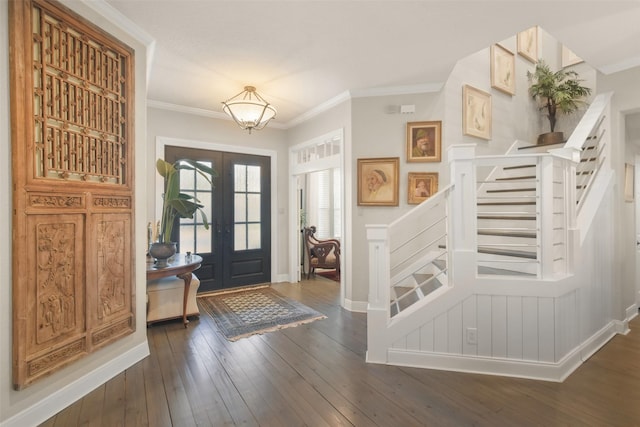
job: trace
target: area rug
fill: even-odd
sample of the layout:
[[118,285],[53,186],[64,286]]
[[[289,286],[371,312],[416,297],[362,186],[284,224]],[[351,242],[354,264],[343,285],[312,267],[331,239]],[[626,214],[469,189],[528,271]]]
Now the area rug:
[[198,301],[202,309],[212,317],[227,340],[233,341],[256,334],[261,334],[312,322],[316,320],[327,318],[323,314],[278,293],[270,287],[263,287],[244,290],[199,296]]

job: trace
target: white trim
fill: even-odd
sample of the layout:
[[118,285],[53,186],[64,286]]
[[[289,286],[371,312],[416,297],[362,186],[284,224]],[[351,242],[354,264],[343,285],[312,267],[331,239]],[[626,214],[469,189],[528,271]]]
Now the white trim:
[[295,118],[291,120],[285,124],[285,130],[295,126],[300,124],[326,111],[327,111],[340,104],[351,99],[351,97],[348,91],[346,91],[322,103],[308,111]]
[[629,322],[636,317],[639,313],[638,314],[639,307],[638,303],[635,303],[626,309],[626,321]]
[[368,302],[366,301],[355,301],[345,298],[344,297],[344,302],[343,307],[348,310],[352,312],[365,313],[367,313],[368,306]]
[[0,423],[0,427],[18,427],[38,425],[84,396],[96,388],[140,361],[149,355],[149,347],[145,341],[103,364],[88,374],[64,386],[60,389],[8,419]]
[[[346,101],[357,98],[387,96],[438,92],[443,88],[443,83],[429,83],[427,84],[386,87],[364,89],[353,91],[345,91],[307,111],[285,123],[280,123],[271,121],[268,126],[279,129],[289,129],[315,117]],[[153,108],[225,120],[232,120],[229,116],[221,112],[200,108],[190,107],[156,100],[148,99],[148,107]]]
[[608,64],[598,68],[600,72],[606,75],[613,74],[618,72],[627,70],[635,67],[640,66],[640,55],[635,57],[628,58],[620,62],[612,64]]
[[[612,321],[586,341],[556,363],[541,362],[520,360],[437,353],[432,353],[395,349],[388,349],[387,364],[401,366],[493,375],[558,382],[562,382],[584,362],[616,335],[621,328],[621,322]],[[375,363],[375,361],[367,359],[368,362]]]
[[444,84],[441,82],[439,83],[431,83],[416,85],[395,86],[387,87],[371,88],[351,91],[352,98],[388,96],[412,94],[429,93],[435,93],[440,92]]
[[[164,147],[168,145],[189,148],[193,148],[212,151],[218,151],[236,153],[240,153],[270,157],[271,163],[271,237],[271,276],[270,280],[273,282],[277,270],[279,254],[278,251],[278,241],[277,236],[279,236],[278,219],[278,197],[277,174],[278,170],[277,151],[273,150],[203,141],[156,136],[155,158],[161,157],[159,153],[164,153]],[[155,194],[158,195],[162,193],[163,185],[163,180],[156,172],[155,177]],[[156,218],[160,218],[160,213],[162,209],[160,197],[155,197],[156,204],[155,213]]]
[[[230,116],[222,112],[215,111],[206,109],[187,106],[149,99],[147,102],[148,107],[153,108],[187,114],[222,120],[230,121],[234,120]],[[280,129],[285,129],[285,125],[272,121],[268,123],[270,127]]]
[[[345,146],[344,129],[340,128],[290,147],[288,151],[289,161],[289,248],[289,274],[291,283],[297,283],[299,279],[299,264],[300,254],[292,248],[298,248],[299,231],[298,195],[298,177],[309,172],[331,168],[339,167],[341,184],[344,190],[345,186]],[[325,159],[314,160],[302,165],[298,164],[296,158],[299,151],[307,147],[332,140],[340,143],[339,156],[331,156]],[[346,203],[347,199],[343,191],[341,204],[341,237],[342,253],[345,254],[344,247],[348,245],[349,241],[345,235],[347,218],[345,212]],[[340,283],[340,305],[344,307],[345,279],[345,274],[341,274]],[[341,256],[341,272],[345,273],[345,258]]]

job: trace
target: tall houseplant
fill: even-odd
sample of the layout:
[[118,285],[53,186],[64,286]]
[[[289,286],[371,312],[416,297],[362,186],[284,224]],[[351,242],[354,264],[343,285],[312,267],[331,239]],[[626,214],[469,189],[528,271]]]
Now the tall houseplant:
[[[149,253],[158,260],[158,266],[166,266],[166,259],[172,256],[175,251],[175,245],[171,240],[174,225],[177,218],[193,218],[197,212],[202,217],[204,228],[208,230],[209,226],[206,214],[202,208],[204,207],[194,196],[180,192],[179,175],[179,170],[187,170],[196,171],[210,183],[217,175],[213,169],[201,163],[190,160],[179,160],[172,164],[162,159],[158,159],[156,163],[157,172],[164,178],[165,188],[162,198],[162,205],[161,222],[157,242],[153,243]],[[173,252],[164,258],[167,252]]]
[[553,72],[545,62],[540,59],[533,72],[528,71],[527,76],[530,83],[529,94],[535,100],[539,101],[541,111],[545,110],[550,126],[550,133],[541,134],[538,138],[538,144],[546,144],[564,141],[563,133],[555,131],[557,113],[569,114],[577,110],[581,104],[585,104],[584,98],[591,94],[591,88],[582,85],[583,80],[579,78],[579,74],[573,70],[561,70]]

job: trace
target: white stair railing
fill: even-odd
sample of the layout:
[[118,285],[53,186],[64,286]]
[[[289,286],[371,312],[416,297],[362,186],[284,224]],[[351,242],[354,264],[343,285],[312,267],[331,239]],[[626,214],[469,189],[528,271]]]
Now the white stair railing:
[[[535,202],[535,278],[547,281],[560,279],[573,273],[573,253],[577,213],[598,173],[602,168],[609,168],[610,135],[608,131],[611,94],[603,94],[596,97],[565,146],[540,154],[475,157],[475,145],[454,145],[449,148],[450,185],[389,225],[366,225],[369,244],[369,275],[368,342],[367,361],[387,364],[387,353],[395,338],[385,332],[391,327],[396,327],[406,320],[413,319],[418,323],[422,317],[411,316],[423,307],[434,304],[459,282],[471,287],[478,280],[478,267],[487,261],[478,257],[478,200],[483,200],[491,184],[478,177],[478,168],[490,171],[484,175],[495,179],[501,176],[495,169],[530,163],[535,171],[528,184],[535,184],[535,193],[531,197]],[[421,270],[427,281],[438,281],[441,288],[425,293],[420,281],[411,284],[409,279]],[[593,172],[580,174],[582,159],[593,157],[594,152],[597,158]],[[433,266],[430,271],[424,270],[427,265]],[[583,183],[581,175],[588,176]]]

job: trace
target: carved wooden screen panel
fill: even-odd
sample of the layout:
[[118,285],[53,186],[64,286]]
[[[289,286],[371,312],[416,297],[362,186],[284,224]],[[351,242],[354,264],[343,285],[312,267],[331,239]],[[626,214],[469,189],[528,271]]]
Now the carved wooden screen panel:
[[13,310],[14,384],[17,390],[130,333],[135,330],[133,223],[133,50],[57,3],[49,0],[9,1],[10,27],[11,102],[13,199]]

